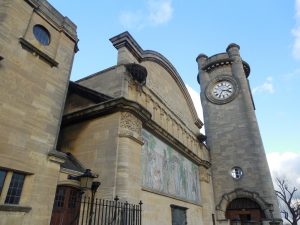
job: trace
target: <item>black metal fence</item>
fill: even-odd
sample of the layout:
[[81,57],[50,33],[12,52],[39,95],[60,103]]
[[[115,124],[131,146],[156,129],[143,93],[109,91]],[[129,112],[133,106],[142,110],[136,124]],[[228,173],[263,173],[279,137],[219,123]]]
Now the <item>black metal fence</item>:
[[77,223],[79,225],[142,225],[142,201],[138,204],[131,204],[127,202],[121,202],[116,195],[114,201],[105,200],[101,199],[93,199],[89,197],[83,197],[81,201],[80,211],[78,216]]

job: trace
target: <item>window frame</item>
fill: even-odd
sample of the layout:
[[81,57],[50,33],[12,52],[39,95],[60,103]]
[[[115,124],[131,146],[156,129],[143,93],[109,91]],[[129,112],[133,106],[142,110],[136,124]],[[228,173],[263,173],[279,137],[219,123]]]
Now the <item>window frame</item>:
[[3,178],[2,182],[0,179],[0,196],[1,196],[3,188],[5,184],[5,182],[7,175],[7,170],[1,169],[0,167],[0,173],[3,171],[5,173],[3,177]]
[[16,172],[12,172],[12,176],[10,180],[10,182],[6,195],[5,199],[4,204],[8,204],[19,205],[23,188],[26,175],[24,173]]
[[32,29],[33,34],[35,38],[41,45],[45,46],[49,46],[51,42],[51,37],[50,33],[46,27],[40,24],[35,24]]
[[237,166],[236,166],[232,168],[231,171],[231,175],[234,180],[238,180],[242,178],[244,174],[243,170],[239,167]]
[[182,215],[184,216],[185,224],[186,225],[188,224],[187,217],[187,212],[188,208],[185,207],[172,204],[170,205],[171,209],[171,220],[172,224],[176,224],[174,220],[175,215],[177,210],[181,211]]
[[[26,187],[26,181],[29,175],[33,175],[33,173],[31,173],[23,171],[13,169],[4,167],[0,167],[0,171],[5,171],[6,173],[3,183],[2,191],[0,193],[0,205],[2,206],[6,205],[15,206],[19,206],[21,203],[22,205],[22,193]],[[19,198],[17,203],[11,204],[12,203],[7,203],[6,198],[8,194],[10,188],[12,184],[12,179],[14,174],[19,174],[24,176],[23,179],[23,183],[19,194],[20,194]]]

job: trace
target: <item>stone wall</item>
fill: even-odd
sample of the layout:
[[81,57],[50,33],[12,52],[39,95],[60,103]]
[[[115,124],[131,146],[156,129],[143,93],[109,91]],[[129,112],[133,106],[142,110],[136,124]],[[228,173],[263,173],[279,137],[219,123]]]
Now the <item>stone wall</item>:
[[[256,200],[258,195],[263,201],[261,208],[265,213],[267,219],[270,219],[269,209],[273,208],[268,204],[273,204],[275,211],[274,216],[279,219],[278,207],[270,174],[256,118],[251,96],[251,91],[248,86],[247,77],[249,75],[245,69],[245,63],[239,55],[239,50],[237,46],[233,44],[228,47],[227,52],[218,54],[209,58],[201,54],[198,59],[199,71],[199,79],[201,87],[201,100],[203,108],[206,134],[208,145],[211,151],[211,155],[213,182],[216,206],[219,211],[218,216],[219,221],[225,219],[225,213],[228,202],[224,203],[224,199],[229,199],[228,195],[235,193],[240,193],[239,190],[245,190],[239,194],[235,194],[236,197],[250,197],[243,193],[250,193],[251,199]],[[237,81],[236,89],[237,93],[236,97],[230,102],[217,104],[210,101],[207,96],[209,89],[209,85],[217,77],[221,77],[226,75]],[[243,171],[243,176],[239,179],[235,179],[231,177],[231,171],[233,167],[240,167]]]
[[[0,61],[0,72],[1,76],[0,95],[1,102],[0,107],[0,140],[1,144],[0,159],[0,166],[11,173],[17,171],[26,174],[24,186],[21,195],[20,203],[9,208],[4,203],[6,193],[10,182],[9,175],[6,178],[0,201],[0,224],[48,224],[50,220],[58,175],[60,159],[48,156],[49,152],[55,150],[56,142],[60,124],[61,116],[77,39],[75,34],[74,38],[67,35],[68,31],[64,31],[59,25],[68,24],[64,17],[56,12],[46,1],[9,1],[3,0],[0,4],[0,54],[4,59]],[[35,38],[32,32],[34,24],[42,24],[50,33],[52,42],[47,46],[41,45]],[[10,213],[2,210],[10,210]]]

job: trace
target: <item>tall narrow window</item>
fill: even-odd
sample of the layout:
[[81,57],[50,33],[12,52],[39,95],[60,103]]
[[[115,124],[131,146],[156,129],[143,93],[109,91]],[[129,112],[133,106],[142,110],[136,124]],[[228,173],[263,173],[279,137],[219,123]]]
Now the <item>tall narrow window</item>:
[[4,183],[7,172],[8,171],[2,170],[0,170],[0,195],[2,192],[2,190]]
[[8,191],[6,196],[5,203],[6,204],[19,204],[21,194],[23,186],[25,175],[20,173],[14,172],[12,176]]
[[63,207],[64,206],[65,194],[65,187],[58,187],[56,191],[56,194],[54,202],[54,207],[59,208]]
[[69,196],[68,207],[69,208],[75,208],[76,206],[76,204],[78,200],[79,195],[78,190],[70,190]]

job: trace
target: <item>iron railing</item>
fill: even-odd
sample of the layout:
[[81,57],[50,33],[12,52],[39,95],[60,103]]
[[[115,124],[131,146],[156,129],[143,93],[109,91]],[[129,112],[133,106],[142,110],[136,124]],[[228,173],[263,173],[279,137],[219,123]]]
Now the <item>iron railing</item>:
[[75,224],[82,225],[142,225],[142,201],[138,204],[131,204],[127,202],[121,202],[117,196],[115,197],[113,201],[100,199],[93,199],[89,197],[84,196],[81,201],[80,210],[77,217]]

